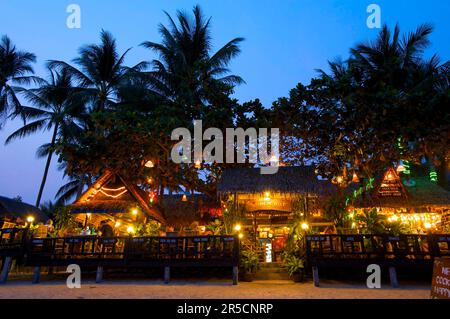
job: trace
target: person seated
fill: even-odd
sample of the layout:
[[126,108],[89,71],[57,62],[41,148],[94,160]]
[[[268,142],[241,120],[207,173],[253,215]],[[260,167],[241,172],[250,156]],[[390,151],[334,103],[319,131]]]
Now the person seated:
[[107,220],[103,220],[102,222],[101,220],[99,231],[100,232],[102,237],[114,237],[114,231],[111,225],[110,226]]

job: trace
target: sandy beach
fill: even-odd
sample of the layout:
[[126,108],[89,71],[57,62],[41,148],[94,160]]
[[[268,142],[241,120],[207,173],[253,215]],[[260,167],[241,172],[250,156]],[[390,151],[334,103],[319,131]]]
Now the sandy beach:
[[56,298],[71,299],[161,299],[170,299],[174,298],[187,299],[220,299],[224,298],[235,299],[249,298],[274,299],[429,299],[430,293],[430,286],[425,284],[406,284],[396,289],[391,288],[388,284],[383,285],[381,289],[369,289],[361,284],[324,281],[320,287],[314,287],[312,282],[294,284],[290,281],[265,281],[243,282],[233,287],[229,281],[174,281],[168,284],[155,280],[150,281],[141,280],[137,281],[112,281],[99,284],[87,281],[82,283],[81,289],[68,289],[63,281],[51,282],[43,282],[34,286],[30,282],[12,281],[0,287],[0,299],[22,298],[29,299],[39,298],[52,299]]

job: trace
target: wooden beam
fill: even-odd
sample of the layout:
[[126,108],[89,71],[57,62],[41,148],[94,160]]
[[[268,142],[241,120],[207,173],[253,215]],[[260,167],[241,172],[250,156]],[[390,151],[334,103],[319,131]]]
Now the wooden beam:
[[167,284],[170,282],[170,268],[171,267],[167,266],[165,267],[164,268],[164,283]]
[[7,280],[11,266],[12,261],[12,257],[6,257],[4,260],[0,276],[0,284],[3,284],[7,282]]
[[238,283],[238,266],[233,266],[233,285],[237,285]]
[[103,266],[99,265],[97,268],[96,277],[96,283],[101,283],[103,280],[103,270],[104,272]]
[[396,268],[392,266],[390,267],[389,268],[389,274],[391,285],[394,288],[398,288],[399,286],[399,285],[397,277]]
[[40,281],[40,276],[41,266],[35,266],[34,269],[32,281],[32,284],[38,284]]
[[313,266],[312,268],[313,276],[314,285],[315,287],[319,287],[320,283],[319,276],[318,268],[317,266]]

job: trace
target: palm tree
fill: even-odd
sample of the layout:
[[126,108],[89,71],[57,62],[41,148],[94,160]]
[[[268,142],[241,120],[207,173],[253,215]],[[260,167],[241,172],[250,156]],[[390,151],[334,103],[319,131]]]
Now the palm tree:
[[47,151],[47,159],[42,180],[36,202],[36,207],[39,207],[48,172],[58,135],[62,138],[67,138],[70,131],[74,134],[80,130],[76,122],[77,117],[83,112],[83,106],[77,98],[77,89],[72,86],[72,79],[70,75],[66,70],[56,71],[48,67],[50,80],[40,79],[41,84],[38,88],[30,89],[21,89],[20,91],[26,99],[37,107],[22,107],[22,111],[26,119],[32,121],[12,133],[7,139],[5,145],[18,138],[22,138],[35,133],[41,130],[53,130],[53,132],[50,144],[44,147]]
[[36,61],[35,55],[31,53],[23,51],[18,51],[11,41],[10,38],[5,35],[0,39],[0,129],[11,111],[11,115],[16,116],[21,113],[21,104],[16,95],[15,89],[14,85],[28,84],[36,78],[30,75],[34,73],[31,64]]
[[193,20],[185,13],[178,11],[177,16],[179,25],[177,25],[170,15],[166,13],[170,24],[169,28],[161,24],[158,29],[162,37],[162,43],[158,43],[147,41],[140,45],[154,51],[159,55],[160,60],[152,60],[153,71],[146,73],[150,82],[152,89],[156,92],[172,101],[179,103],[182,107],[195,113],[189,115],[198,116],[199,109],[207,99],[211,91],[231,92],[234,86],[245,82],[240,76],[228,75],[229,71],[227,67],[231,60],[240,53],[239,45],[243,38],[234,38],[213,54],[211,52],[210,19],[205,19],[199,6],[194,6],[193,11]]
[[70,176],[70,180],[65,184],[58,189],[56,196],[57,202],[65,204],[69,202],[72,198],[78,199],[82,194],[84,187],[86,186],[90,187],[92,184],[92,176],[89,174],[81,174],[77,175]]
[[[423,52],[430,44],[429,35],[433,32],[433,27],[428,24],[423,24],[418,26],[414,32],[408,33],[400,38],[400,28],[396,24],[393,34],[385,24],[374,43],[361,43],[351,50],[352,57],[350,62],[356,65],[363,71],[365,79],[370,81],[369,83],[382,86],[388,84],[392,85],[397,88],[402,88],[414,83],[414,71],[424,63],[423,56]],[[432,57],[432,61],[436,61],[436,57]]]
[[93,111],[100,111],[114,107],[118,103],[117,94],[119,88],[131,74],[145,68],[146,63],[140,63],[131,68],[124,66],[124,59],[130,48],[121,55],[117,52],[116,41],[113,36],[109,32],[102,30],[100,35],[101,39],[101,45],[93,44],[84,46],[79,49],[79,56],[72,61],[80,68],[71,65],[63,61],[54,60],[49,62],[50,67],[59,69],[64,69],[83,89],[80,96],[86,103],[88,103]]

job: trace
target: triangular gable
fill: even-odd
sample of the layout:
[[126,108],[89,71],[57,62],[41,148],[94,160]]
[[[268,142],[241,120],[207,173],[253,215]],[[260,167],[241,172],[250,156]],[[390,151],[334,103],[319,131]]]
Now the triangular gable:
[[404,198],[404,199],[408,198],[407,192],[400,178],[396,172],[393,168],[387,169],[382,178],[375,189],[374,195],[379,198]]
[[[145,192],[141,190],[138,186],[131,183],[125,179],[120,174],[109,171],[106,171],[103,175],[98,178],[96,182],[83,193],[78,200],[75,201],[73,205],[83,205],[83,203],[88,203],[97,199],[97,197],[102,197],[102,200],[119,200],[125,197],[131,198],[137,201],[141,206],[147,215],[154,218],[164,224],[166,221],[162,214],[155,209],[149,206],[145,199]],[[115,178],[116,182],[114,187],[109,187],[109,183]]]

